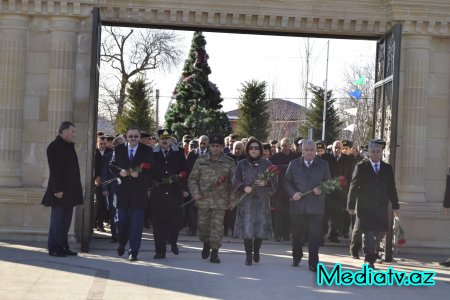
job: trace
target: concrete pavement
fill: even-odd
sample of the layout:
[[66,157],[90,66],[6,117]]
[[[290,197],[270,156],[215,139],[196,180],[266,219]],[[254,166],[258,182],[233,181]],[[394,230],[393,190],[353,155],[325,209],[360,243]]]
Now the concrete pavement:
[[[90,253],[81,253],[77,256],[61,258],[48,256],[45,243],[21,243],[4,241],[0,241],[0,299],[184,299],[348,299],[448,299],[450,292],[450,268],[439,267],[438,262],[447,258],[442,256],[408,255],[397,254],[395,263],[378,265],[378,270],[385,270],[391,265],[396,271],[431,270],[436,272],[435,281],[437,285],[428,287],[370,286],[317,286],[316,273],[309,272],[305,258],[298,268],[291,267],[290,243],[263,242],[260,263],[249,266],[244,265],[245,256],[242,241],[227,237],[219,254],[222,264],[214,264],[200,258],[202,244],[194,237],[180,236],[180,255],[175,256],[169,250],[165,260],[153,260],[154,250],[151,233],[145,233],[138,262],[129,262],[125,256],[118,257],[116,251],[117,244],[112,244],[106,239],[93,239]],[[355,260],[349,257],[347,247],[326,246],[320,249],[320,260],[330,269],[337,263],[341,263],[344,269],[356,271],[361,269],[362,260]],[[78,246],[73,244],[72,248],[78,251]]]

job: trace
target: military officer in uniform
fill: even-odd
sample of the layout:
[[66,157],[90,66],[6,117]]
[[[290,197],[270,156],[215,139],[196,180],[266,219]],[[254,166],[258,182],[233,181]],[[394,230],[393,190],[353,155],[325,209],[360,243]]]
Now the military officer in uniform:
[[197,159],[192,170],[188,180],[190,192],[198,209],[198,224],[199,238],[203,243],[202,258],[206,259],[210,256],[210,262],[215,263],[221,263],[218,255],[218,251],[221,246],[221,242],[223,237],[223,225],[225,210],[229,207],[231,194],[231,184],[235,169],[235,161],[223,153],[224,145],[224,137],[218,134],[209,136],[210,151],[209,153]]
[[178,256],[179,252],[177,244],[178,236],[182,221],[182,209],[183,199],[189,196],[186,179],[189,169],[183,150],[176,145],[172,143],[172,131],[165,129],[158,131],[159,140],[159,144],[153,148],[155,163],[153,167],[154,182],[150,197],[154,237],[155,243],[155,259],[163,259],[166,255],[166,242],[170,243],[172,253]]

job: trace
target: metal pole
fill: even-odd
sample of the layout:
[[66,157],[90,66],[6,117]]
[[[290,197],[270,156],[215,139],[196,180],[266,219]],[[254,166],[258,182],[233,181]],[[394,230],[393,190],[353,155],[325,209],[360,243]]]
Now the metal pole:
[[326,118],[327,100],[327,88],[328,74],[328,70],[329,52],[329,39],[327,42],[327,53],[326,72],[325,84],[324,95],[323,116],[322,139],[324,142],[325,140],[325,134]]
[[158,131],[159,127],[159,89],[157,89],[155,90],[156,106],[156,128]]

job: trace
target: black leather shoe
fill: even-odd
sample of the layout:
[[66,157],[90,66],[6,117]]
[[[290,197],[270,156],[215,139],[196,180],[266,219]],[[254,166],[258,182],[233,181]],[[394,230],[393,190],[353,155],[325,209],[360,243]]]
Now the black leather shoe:
[[179,249],[177,245],[178,244],[173,244],[175,245],[171,245],[171,252],[176,255],[179,255]]
[[62,252],[66,255],[69,256],[76,256],[79,254],[76,252],[72,251],[68,248],[64,249],[63,250]]
[[309,265],[309,270],[312,272],[317,272],[317,267],[313,265]]
[[446,267],[450,267],[450,260],[445,262],[440,262],[439,265]]
[[154,259],[165,259],[165,254],[155,254],[154,257]]
[[260,255],[258,250],[257,252],[256,249],[253,254],[253,260],[255,263],[259,263],[260,259]]
[[125,245],[121,244],[120,243],[117,249],[117,253],[119,256],[123,256],[123,255],[125,251]]
[[137,256],[132,254],[130,254],[129,257],[129,261],[137,261]]
[[211,248],[210,247],[210,243],[208,242],[204,242],[204,244],[203,249],[201,254],[202,258],[202,259],[206,259],[210,256],[210,252]]
[[55,250],[53,251],[49,251],[49,255],[51,256],[58,257],[66,257],[66,255],[63,251],[59,250]]
[[351,253],[352,258],[355,259],[360,259],[360,257],[358,253]]
[[294,267],[298,267],[300,262],[300,259],[294,259],[292,265]]
[[248,266],[252,265],[252,252],[250,251],[251,252],[246,252],[246,256],[245,265],[250,265]]

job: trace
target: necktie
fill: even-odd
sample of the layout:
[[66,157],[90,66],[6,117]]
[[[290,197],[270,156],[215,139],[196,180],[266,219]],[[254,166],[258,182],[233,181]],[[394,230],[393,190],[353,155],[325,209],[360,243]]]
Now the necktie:
[[200,156],[203,156],[204,154],[204,150],[201,150],[201,152]]
[[375,171],[375,173],[378,174],[379,170],[379,165],[377,164],[374,165]]
[[311,161],[306,161],[306,164],[308,168],[310,167],[311,163]]
[[168,155],[168,150],[164,150],[164,155],[166,159]]
[[130,151],[129,158],[131,162],[133,161],[134,155],[133,156],[134,149],[130,149]]

